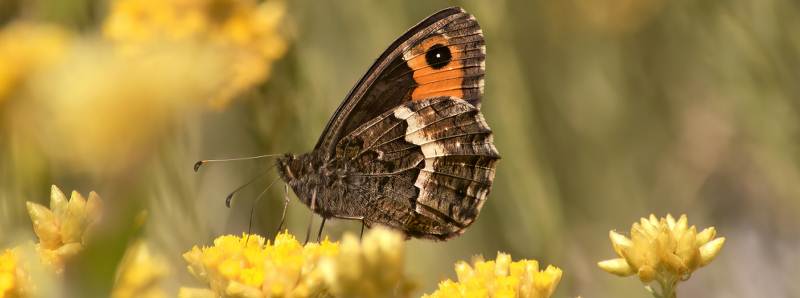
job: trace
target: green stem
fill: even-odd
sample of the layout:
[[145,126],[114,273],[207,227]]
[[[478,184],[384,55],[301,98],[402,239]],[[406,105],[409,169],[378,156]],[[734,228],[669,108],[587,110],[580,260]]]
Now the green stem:
[[676,290],[678,280],[674,278],[661,278],[656,278],[656,282],[657,281],[660,287],[660,291],[655,289],[651,286],[645,286],[646,290],[652,294],[654,298],[676,298],[677,291]]
[[661,287],[661,291],[660,296],[664,298],[676,298],[677,293],[676,288],[677,284],[677,280],[673,278],[668,278],[666,279],[659,279],[659,282]]

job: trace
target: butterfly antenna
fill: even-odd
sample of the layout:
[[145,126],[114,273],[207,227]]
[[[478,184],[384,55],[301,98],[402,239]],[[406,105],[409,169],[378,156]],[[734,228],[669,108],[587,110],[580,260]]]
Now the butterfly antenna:
[[270,167],[258,174],[256,176],[245,183],[241,185],[231,192],[226,196],[225,203],[226,207],[230,208],[232,200],[237,193],[246,187],[250,185],[260,178],[266,175],[271,169],[275,167],[275,165],[270,166]]
[[253,156],[247,157],[234,158],[224,159],[213,159],[201,160],[196,162],[193,167],[195,172],[199,171],[200,167],[208,163],[225,162],[235,161],[252,160],[264,158],[277,157],[284,154],[266,154],[264,155]]
[[251,206],[249,221],[248,226],[248,233],[247,231],[248,236],[248,238],[251,233],[252,229],[252,225],[255,207],[257,206],[260,201],[271,187],[278,181],[280,177],[278,177],[271,182],[256,198],[253,202]]

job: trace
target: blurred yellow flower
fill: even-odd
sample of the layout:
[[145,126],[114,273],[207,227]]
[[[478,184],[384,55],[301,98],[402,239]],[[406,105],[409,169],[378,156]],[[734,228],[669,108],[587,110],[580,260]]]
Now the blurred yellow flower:
[[0,103],[13,94],[19,85],[24,84],[25,80],[33,73],[60,60],[63,56],[72,35],[58,26],[19,22],[5,26],[0,33]]
[[320,259],[338,254],[340,245],[326,240],[320,243],[309,243],[303,246],[291,235],[285,232],[278,235],[273,243],[265,243],[265,239],[257,235],[244,235],[240,237],[229,235],[218,237],[214,242],[214,246],[200,248],[196,246],[182,256],[189,264],[188,269],[191,274],[201,281],[208,284],[208,289],[188,288],[180,288],[179,297],[302,297],[317,296],[324,293],[325,288],[316,266]]
[[19,262],[19,255],[15,250],[7,249],[0,255],[0,297],[28,297],[30,293],[29,288],[30,290],[31,281]]
[[657,218],[651,214],[649,218],[641,218],[640,222],[632,224],[631,233],[631,239],[612,230],[610,236],[613,248],[620,258],[603,261],[598,263],[599,267],[607,272],[621,276],[637,275],[644,284],[655,280],[662,286],[662,297],[674,297],[675,287],[679,281],[686,280],[697,269],[710,263],[720,251],[725,241],[725,237],[715,238],[716,232],[714,227],[707,228],[698,234],[695,226],[688,226],[688,220],[686,214],[682,215],[677,221],[669,214],[664,218]]
[[287,47],[287,40],[279,31],[286,10],[282,1],[259,2],[251,0],[119,0],[113,2],[102,26],[102,36],[72,34],[58,27],[32,23],[15,23],[0,31],[0,102],[13,96],[21,102],[8,114],[8,128],[18,146],[32,152],[41,152],[67,167],[102,175],[119,174],[141,165],[187,117],[209,106],[216,108],[223,107],[233,98],[267,79],[274,61],[283,56]]
[[214,93],[226,79],[224,70],[233,59],[220,54],[209,48],[195,45],[153,45],[145,52],[134,55],[125,55],[117,52],[114,46],[100,40],[82,39],[75,42],[65,61],[35,76],[28,86],[30,98],[27,102],[32,105],[29,118],[20,119],[19,127],[37,126],[31,133],[35,135],[49,155],[71,167],[106,174],[120,173],[140,163],[152,153],[160,140],[167,136],[185,116],[199,110],[196,103]]
[[60,189],[53,185],[51,189],[50,208],[31,202],[27,202],[27,208],[33,224],[34,231],[39,238],[39,242],[36,246],[43,263],[52,266],[55,272],[60,274],[63,270],[64,261],[77,254],[82,249],[89,234],[87,230],[99,219],[102,200],[96,193],[91,192],[87,200],[80,193],[73,191],[69,201]]
[[396,231],[381,227],[375,227],[370,230],[360,242],[357,236],[346,234],[343,238],[339,255],[332,258],[324,259],[321,264],[321,269],[332,294],[336,297],[408,297],[414,285],[404,273],[404,237]]
[[133,298],[137,297],[148,298],[158,298],[167,296],[160,286],[160,282],[169,274],[169,269],[165,260],[158,256],[153,255],[147,244],[141,241],[137,241],[127,249],[126,253],[119,265],[115,283],[111,295],[112,298]]
[[212,107],[220,108],[243,91],[267,79],[273,62],[284,55],[287,47],[285,38],[277,32],[285,11],[284,3],[279,1],[258,2],[253,0],[119,0],[113,3],[110,14],[103,25],[103,33],[105,37],[123,46],[126,51],[138,51],[142,45],[157,43],[178,43],[185,42],[212,45],[219,51],[228,53],[234,58],[225,71],[229,74],[224,84],[207,99]]
[[422,296],[430,298],[475,297],[516,297],[545,298],[550,297],[557,287],[562,277],[562,270],[550,265],[545,269],[540,271],[538,260],[524,260],[513,262],[510,255],[499,252],[495,261],[485,261],[480,258],[475,259],[472,266],[462,261],[457,263],[455,268],[458,278],[458,282],[447,280],[440,283],[438,290],[432,294]]

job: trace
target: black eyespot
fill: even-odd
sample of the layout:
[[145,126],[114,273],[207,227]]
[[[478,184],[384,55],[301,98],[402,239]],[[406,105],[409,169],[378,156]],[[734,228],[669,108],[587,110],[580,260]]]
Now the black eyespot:
[[451,61],[452,57],[451,53],[448,47],[440,44],[436,44],[431,47],[427,50],[425,58],[427,63],[434,69],[439,69],[447,65]]

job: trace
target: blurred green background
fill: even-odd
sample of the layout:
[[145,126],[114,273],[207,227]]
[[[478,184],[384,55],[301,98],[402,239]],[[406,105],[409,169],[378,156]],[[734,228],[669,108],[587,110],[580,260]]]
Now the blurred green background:
[[[475,15],[484,31],[487,47],[485,99],[482,108],[502,157],[493,189],[478,221],[461,237],[445,242],[409,240],[406,253],[408,270],[419,282],[419,292],[432,292],[441,279],[454,278],[453,263],[479,253],[492,259],[498,251],[508,252],[516,259],[531,258],[563,268],[565,276],[554,297],[643,297],[647,295],[636,278],[621,279],[597,269],[596,262],[615,257],[607,236],[610,229],[625,231],[641,216],[685,213],[698,228],[713,226],[728,240],[716,261],[679,286],[680,297],[800,297],[800,48],[800,2],[788,0],[690,1],[686,0],[446,1],[289,1],[283,32],[289,36],[289,51],[275,63],[270,79],[221,110],[187,114],[143,158],[120,174],[108,175],[51,162],[46,152],[20,147],[9,128],[0,131],[0,244],[7,245],[19,234],[31,233],[23,201],[47,202],[50,183],[65,190],[96,191],[117,210],[115,217],[131,219],[140,208],[150,212],[143,231],[122,223],[108,230],[122,242],[133,233],[142,233],[174,264],[172,287],[191,281],[180,255],[195,244],[206,244],[219,234],[246,232],[252,199],[277,176],[273,173],[238,196],[229,210],[222,204],[227,193],[271,165],[268,160],[211,165],[196,174],[191,169],[195,160],[290,152],[301,153],[312,149],[329,116],[354,84],[390,42],[421,19],[442,8],[457,5]],[[49,20],[90,35],[104,17],[108,3],[88,0],[52,1],[4,0],[0,3],[0,23],[20,17]],[[283,186],[273,188],[256,207],[253,231],[273,237],[281,213]],[[108,277],[124,245],[90,248],[86,262],[97,265],[75,283],[93,284]],[[303,238],[309,219],[309,210],[293,198],[289,208],[287,229]],[[334,240],[346,232],[358,233],[359,223],[328,221],[325,232]],[[6,106],[1,117],[10,117]]]

